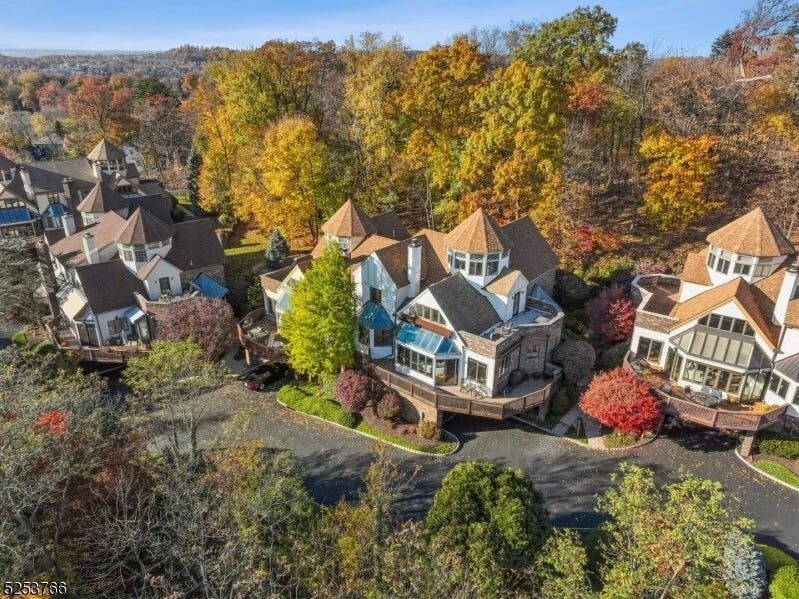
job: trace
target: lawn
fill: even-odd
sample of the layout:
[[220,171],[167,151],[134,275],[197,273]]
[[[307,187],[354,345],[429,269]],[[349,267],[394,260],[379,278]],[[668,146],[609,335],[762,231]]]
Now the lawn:
[[268,237],[256,229],[248,229],[241,232],[235,231],[229,238],[225,252],[226,257],[225,272],[226,279],[230,282],[251,283],[255,274],[255,270],[263,261],[268,241]]
[[781,481],[792,486],[799,488],[799,476],[788,468],[779,463],[768,460],[757,460],[754,464],[757,469],[776,478]]
[[450,453],[454,448],[454,442],[442,442],[432,447],[414,443],[379,430],[360,420],[360,416],[354,416],[346,412],[335,402],[325,398],[320,393],[319,387],[311,384],[305,384],[300,386],[288,385],[281,388],[277,394],[278,399],[292,409],[324,419],[372,436],[384,441],[412,450],[438,455]]

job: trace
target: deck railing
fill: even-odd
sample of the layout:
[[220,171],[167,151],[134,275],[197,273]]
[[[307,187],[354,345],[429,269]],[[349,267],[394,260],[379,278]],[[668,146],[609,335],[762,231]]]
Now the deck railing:
[[238,339],[242,346],[250,353],[268,360],[281,360],[285,359],[285,351],[281,348],[275,347],[252,337],[249,333],[249,329],[251,325],[259,321],[264,320],[274,325],[274,316],[265,313],[263,308],[257,308],[246,315],[239,322],[236,327]]
[[503,398],[481,399],[474,399],[439,391],[423,383],[385,367],[372,363],[369,367],[374,376],[388,386],[411,398],[419,400],[435,408],[443,411],[466,414],[495,419],[504,419],[541,405],[557,390],[561,377],[556,377],[545,386],[519,398],[507,399]]

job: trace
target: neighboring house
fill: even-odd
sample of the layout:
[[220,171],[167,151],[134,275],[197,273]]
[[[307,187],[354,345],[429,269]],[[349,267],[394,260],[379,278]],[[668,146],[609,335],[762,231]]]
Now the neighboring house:
[[109,189],[126,198],[159,196],[169,204],[171,197],[157,180],[141,179],[136,165],[128,161],[125,152],[106,140],[101,140],[85,158],[18,164],[0,154],[0,237],[24,237],[38,235],[48,231],[65,231],[61,217],[68,212],[73,214],[78,222],[79,205],[101,181]]
[[458,389],[464,386],[481,398],[500,397],[512,386],[510,376],[542,375],[552,352],[560,340],[563,312],[551,298],[558,260],[531,220],[526,217],[501,226],[480,208],[448,234],[424,229],[411,237],[393,211],[369,218],[354,201],[348,201],[321,227],[324,235],[311,255],[287,267],[262,276],[266,314],[278,323],[288,307],[292,287],[331,240],[337,240],[348,260],[355,284],[358,307],[358,351],[374,361],[389,362],[395,372],[433,387]]
[[[796,295],[799,266],[795,245],[758,208],[708,235],[706,248],[687,257],[681,278],[659,275],[640,276],[633,281],[633,289],[640,297],[631,346],[638,360],[658,369],[669,383],[661,388],[672,394],[685,393],[706,406],[715,404],[712,398],[731,401],[741,406],[762,401],[790,419],[799,418],[799,300]],[[738,428],[731,420],[725,428]],[[716,427],[724,428],[717,418]],[[748,428],[742,420],[740,428]]]
[[[65,210],[60,219],[61,227],[46,228],[44,233],[59,286],[57,294],[61,312],[61,326],[73,334],[78,345],[99,346],[151,340],[151,328],[147,315],[153,305],[167,305],[173,301],[200,294],[212,297],[224,296],[224,254],[210,219],[200,219],[177,223],[172,222],[169,200],[160,193],[141,195],[141,189],[121,193],[117,184],[121,179],[101,170],[97,181],[73,208]],[[122,161],[108,144],[104,142],[104,149],[97,159]],[[114,166],[122,169],[118,161]]]

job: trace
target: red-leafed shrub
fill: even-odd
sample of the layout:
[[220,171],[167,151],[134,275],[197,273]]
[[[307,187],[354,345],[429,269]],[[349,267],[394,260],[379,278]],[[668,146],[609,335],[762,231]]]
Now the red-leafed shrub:
[[376,413],[379,418],[387,420],[392,420],[397,418],[401,412],[401,404],[397,393],[388,390],[377,403],[376,408]]
[[662,262],[648,258],[643,258],[636,262],[632,272],[633,276],[638,276],[667,273],[669,270],[668,265]]
[[34,430],[48,433],[53,436],[62,436],[66,429],[66,419],[63,413],[59,410],[52,410],[50,411],[45,411],[39,414],[33,425]]
[[584,412],[604,425],[629,434],[639,435],[655,429],[661,417],[661,406],[648,383],[639,379],[633,374],[621,368],[617,368],[595,376],[578,404]]
[[629,296],[628,292],[621,285],[613,285],[602,290],[599,295],[586,303],[586,310],[591,328],[605,341],[611,342],[624,340],[633,328],[636,310],[635,306]]
[[214,360],[231,345],[235,338],[235,333],[232,309],[228,303],[221,299],[212,299],[201,297],[194,297],[170,303],[167,308],[157,316],[156,335],[160,340],[181,341],[192,339],[203,351],[203,357],[210,361]]
[[336,399],[344,411],[353,414],[361,412],[366,406],[370,397],[371,385],[371,380],[367,375],[353,370],[346,370],[337,377],[336,384]]

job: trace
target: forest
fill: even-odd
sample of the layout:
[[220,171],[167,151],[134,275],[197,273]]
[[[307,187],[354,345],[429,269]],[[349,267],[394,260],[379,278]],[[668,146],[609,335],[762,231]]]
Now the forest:
[[354,197],[371,212],[392,207],[412,225],[446,230],[479,205],[503,222],[529,213],[556,249],[565,267],[589,279],[605,280],[645,255],[677,268],[683,244],[700,239],[717,220],[759,205],[790,234],[795,227],[798,135],[796,5],[784,0],[758,0],[735,28],[717,35],[710,57],[663,55],[635,43],[617,49],[610,44],[618,21],[600,6],[579,8],[550,22],[516,24],[504,29],[477,29],[420,52],[412,52],[398,39],[365,32],[338,46],[331,42],[270,40],[255,50],[214,52],[201,70],[187,72],[178,80],[130,73],[54,77],[35,70],[0,73],[0,147],[11,157],[24,158],[38,138],[58,135],[66,155],[82,155],[100,135],[139,148],[150,171],[175,189],[192,188],[192,202],[230,222],[268,232],[277,226],[296,248],[313,243],[320,223],[347,197]]

